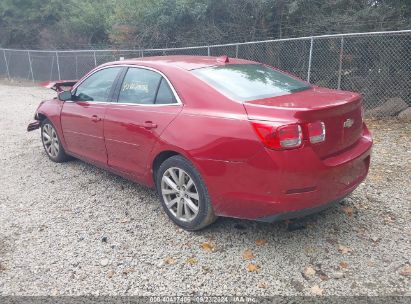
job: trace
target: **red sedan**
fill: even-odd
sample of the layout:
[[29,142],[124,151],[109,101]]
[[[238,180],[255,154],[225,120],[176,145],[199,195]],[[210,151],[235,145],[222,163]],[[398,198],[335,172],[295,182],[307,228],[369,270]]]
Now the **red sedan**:
[[[112,62],[97,67],[78,81],[64,81],[51,84],[59,93],[58,98],[41,102],[35,114],[36,121],[29,125],[28,131],[41,127],[41,137],[45,151],[52,161],[63,162],[74,156],[137,182],[157,189],[165,211],[176,224],[188,230],[198,230],[210,224],[219,216],[235,217],[269,222],[301,216],[328,208],[352,192],[365,178],[369,169],[372,138],[363,121],[361,94],[328,89],[312,85],[278,70],[256,62],[225,57],[167,56]],[[63,91],[62,86],[69,86],[71,90]]]

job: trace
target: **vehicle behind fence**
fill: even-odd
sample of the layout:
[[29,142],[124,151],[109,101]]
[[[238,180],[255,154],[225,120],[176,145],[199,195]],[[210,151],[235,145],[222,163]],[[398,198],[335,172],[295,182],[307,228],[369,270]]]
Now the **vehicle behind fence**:
[[225,55],[258,61],[291,73],[314,84],[331,88],[360,92],[364,95],[364,106],[368,110],[378,107],[390,100],[396,100],[391,106],[391,115],[398,112],[411,105],[411,29],[402,31],[330,35],[272,40],[232,44],[160,49],[128,50],[94,50],[52,51],[0,49],[0,77],[31,80],[35,82],[62,79],[78,79],[94,67],[106,62],[127,58],[170,55],[195,55],[216,56]]

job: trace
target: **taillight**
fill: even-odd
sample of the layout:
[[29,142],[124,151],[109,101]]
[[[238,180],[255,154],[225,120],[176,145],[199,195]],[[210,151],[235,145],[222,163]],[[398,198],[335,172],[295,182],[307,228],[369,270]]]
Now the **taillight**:
[[293,148],[298,147],[301,145],[302,141],[302,135],[301,126],[299,125],[288,125],[286,126],[282,126],[277,129],[278,134],[281,147],[286,148]]
[[316,122],[312,123],[308,123],[307,126],[309,138],[311,143],[316,143],[323,142],[325,139],[325,124],[322,122]]
[[286,149],[292,149],[300,147],[302,143],[302,130],[300,125],[296,124],[287,125],[281,126],[273,126],[268,123],[256,122],[252,122],[253,127],[265,146],[271,149],[279,149],[277,150]]

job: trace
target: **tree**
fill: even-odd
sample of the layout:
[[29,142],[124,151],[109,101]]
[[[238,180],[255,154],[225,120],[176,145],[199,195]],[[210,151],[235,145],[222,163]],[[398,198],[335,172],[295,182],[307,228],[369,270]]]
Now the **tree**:
[[0,5],[0,42],[3,46],[41,48],[77,48],[113,45],[120,47],[134,47],[139,48],[170,47],[234,42],[338,33],[405,29],[411,27],[411,0],[73,0],[69,1],[59,0],[1,0]]
[[40,36],[40,32],[47,26],[52,26],[60,20],[60,13],[64,1],[58,0],[45,1],[39,0],[2,0],[0,3],[0,42],[2,45],[20,47],[33,46],[37,44]]

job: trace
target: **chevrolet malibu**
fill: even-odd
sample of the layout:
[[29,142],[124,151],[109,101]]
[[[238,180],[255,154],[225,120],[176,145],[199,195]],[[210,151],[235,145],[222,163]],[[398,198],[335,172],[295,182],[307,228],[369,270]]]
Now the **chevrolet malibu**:
[[35,121],[28,126],[29,131],[40,128],[43,147],[51,161],[63,162],[75,157],[157,190],[164,210],[173,222],[187,230],[198,230],[214,222],[219,215],[269,222],[298,217],[325,209],[337,203],[351,192],[365,179],[369,167],[372,142],[371,135],[363,121],[361,94],[318,87],[266,65],[251,61],[226,57],[167,56],[128,60],[102,64],[77,81],[50,82],[48,86],[58,91],[58,97],[41,102],[35,114]]

